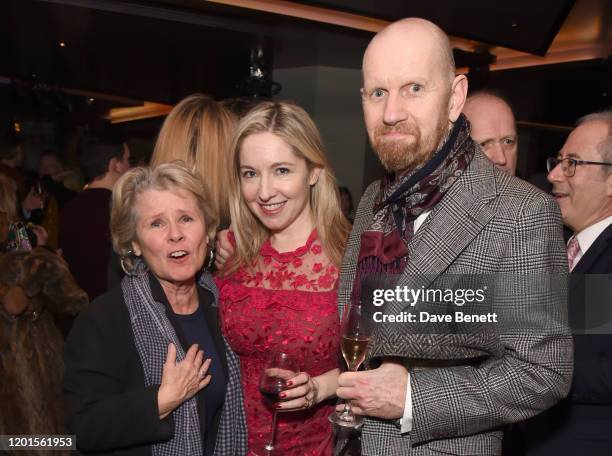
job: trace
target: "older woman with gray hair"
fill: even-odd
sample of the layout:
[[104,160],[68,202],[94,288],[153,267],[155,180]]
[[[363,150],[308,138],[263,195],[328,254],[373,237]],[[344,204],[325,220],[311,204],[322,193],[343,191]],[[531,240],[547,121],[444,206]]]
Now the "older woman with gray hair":
[[64,384],[68,430],[76,435],[77,447],[83,452],[123,455],[244,455],[246,451],[246,429],[238,363],[220,332],[217,313],[218,292],[205,266],[217,224],[217,217],[205,189],[200,180],[179,163],[168,163],[154,169],[136,168],[127,172],[116,184],[112,196],[111,229],[113,245],[127,274],[120,286],[97,298],[77,319],[66,343]]

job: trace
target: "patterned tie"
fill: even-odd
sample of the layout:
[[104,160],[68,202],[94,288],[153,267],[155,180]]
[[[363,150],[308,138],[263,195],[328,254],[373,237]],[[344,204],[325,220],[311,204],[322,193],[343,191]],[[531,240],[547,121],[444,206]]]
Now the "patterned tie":
[[567,245],[567,252],[568,258],[569,270],[572,271],[581,253],[580,245],[575,235],[569,241]]

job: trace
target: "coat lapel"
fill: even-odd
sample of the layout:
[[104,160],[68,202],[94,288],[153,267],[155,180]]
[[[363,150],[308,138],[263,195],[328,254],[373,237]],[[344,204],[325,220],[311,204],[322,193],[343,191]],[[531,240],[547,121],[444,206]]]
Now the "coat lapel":
[[[494,215],[488,204],[496,197],[497,193],[493,166],[481,152],[477,151],[471,163],[461,177],[432,211],[417,232],[408,246],[409,254],[408,264],[397,284],[414,288],[427,287],[433,280],[447,269],[482,230]],[[338,302],[340,314],[349,300],[356,270],[356,264],[359,251],[361,234],[370,225],[373,215],[373,206],[379,186],[378,182],[369,187],[364,194],[347,247],[342,267]],[[397,313],[402,310],[391,305],[385,313]]]
[[488,204],[496,195],[496,188],[492,165],[483,162],[480,154],[476,154],[471,165],[448,193],[444,197],[437,207],[432,211],[409,244],[408,264],[400,279],[400,284],[418,288],[427,286],[448,268],[489,222],[494,215]]

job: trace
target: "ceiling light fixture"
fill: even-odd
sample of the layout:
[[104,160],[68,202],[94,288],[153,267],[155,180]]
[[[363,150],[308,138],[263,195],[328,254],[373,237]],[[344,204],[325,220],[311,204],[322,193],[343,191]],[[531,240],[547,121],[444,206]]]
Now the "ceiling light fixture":
[[137,106],[117,108],[112,108],[103,118],[110,120],[111,124],[114,124],[150,118],[164,116],[168,114],[172,110],[173,106],[158,103],[148,102],[145,101],[142,106]]

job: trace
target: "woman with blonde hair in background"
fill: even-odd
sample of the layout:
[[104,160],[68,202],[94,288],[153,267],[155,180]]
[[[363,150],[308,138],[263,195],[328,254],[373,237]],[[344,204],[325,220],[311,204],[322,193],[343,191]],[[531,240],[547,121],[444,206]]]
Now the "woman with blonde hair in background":
[[[332,432],[327,417],[334,409],[333,401],[338,373],[339,322],[336,301],[339,268],[350,227],[341,210],[336,181],[326,156],[319,132],[311,119],[303,109],[293,104],[265,102],[252,109],[240,122],[231,147],[230,206],[234,252],[217,280],[220,292],[222,328],[232,348],[240,357],[250,450],[251,454],[316,455],[332,455]],[[287,379],[288,388],[279,394],[272,407],[266,405],[257,387],[268,354],[283,351],[298,360],[301,373]],[[272,454],[265,446],[271,435],[271,426],[276,428],[275,450]],[[276,422],[272,421],[274,409],[285,413],[279,413]]]
[[207,184],[213,206],[220,219],[220,227],[229,227],[228,195],[227,194],[229,161],[227,157],[229,144],[236,124],[236,118],[223,104],[206,95],[197,93],[190,95],[177,104],[165,119],[157,139],[151,160],[151,167],[164,163],[181,160]]

